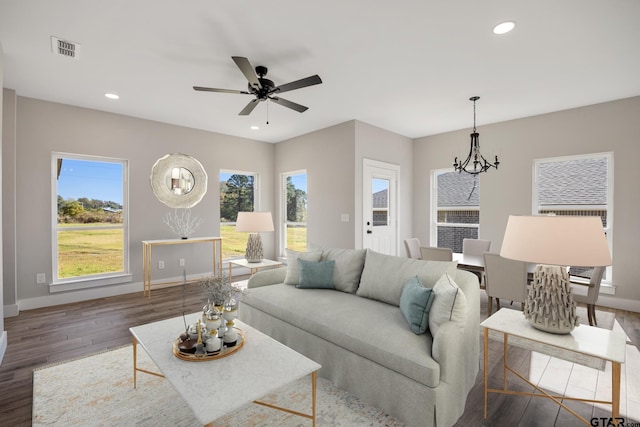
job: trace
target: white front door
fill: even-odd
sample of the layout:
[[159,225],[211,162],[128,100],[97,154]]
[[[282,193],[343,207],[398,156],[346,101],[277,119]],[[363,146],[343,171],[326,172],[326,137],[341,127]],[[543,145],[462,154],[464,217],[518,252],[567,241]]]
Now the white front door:
[[363,170],[363,211],[364,215],[363,222],[364,227],[363,234],[363,248],[368,248],[384,254],[397,255],[397,185],[400,167],[397,165],[368,159],[364,159]]

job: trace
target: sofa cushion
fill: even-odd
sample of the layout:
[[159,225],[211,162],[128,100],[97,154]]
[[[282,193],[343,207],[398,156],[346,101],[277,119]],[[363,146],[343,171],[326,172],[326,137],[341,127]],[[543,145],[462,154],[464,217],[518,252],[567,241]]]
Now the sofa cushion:
[[322,248],[322,260],[331,260],[335,261],[335,266],[333,276],[333,282],[335,289],[345,292],[352,293],[356,292],[359,284],[365,261],[366,250],[362,249],[352,249]]
[[357,293],[358,296],[374,299],[398,306],[400,302],[400,297],[404,286],[413,276],[418,276],[423,286],[433,287],[438,280],[443,274],[448,273],[454,278],[457,270],[457,262],[429,261],[386,255],[367,249],[365,263]]
[[412,331],[417,334],[422,334],[426,332],[428,328],[429,315],[429,311],[435,295],[430,288],[424,287],[417,276],[408,281],[403,288],[400,300],[400,309],[408,322]]
[[287,272],[284,283],[291,285],[299,285],[299,267],[297,261],[298,258],[303,260],[316,262],[320,261],[322,254],[323,253],[319,251],[315,252],[300,252],[288,249],[286,249],[287,259]]
[[435,336],[440,326],[446,322],[451,321],[463,328],[466,315],[466,298],[464,294],[449,274],[444,274],[432,289],[435,295],[429,314],[429,326],[432,336]]
[[333,278],[335,261],[324,261],[316,262],[308,261],[298,258],[297,261],[299,268],[299,284],[295,287],[300,288],[309,289],[313,288],[334,289]]
[[430,334],[415,335],[407,326],[407,322],[398,307],[335,290],[315,289],[301,289],[283,284],[276,284],[247,290],[242,296],[241,310],[248,305],[288,323],[401,374],[429,387],[436,387],[440,381],[440,365],[431,357],[432,338]]

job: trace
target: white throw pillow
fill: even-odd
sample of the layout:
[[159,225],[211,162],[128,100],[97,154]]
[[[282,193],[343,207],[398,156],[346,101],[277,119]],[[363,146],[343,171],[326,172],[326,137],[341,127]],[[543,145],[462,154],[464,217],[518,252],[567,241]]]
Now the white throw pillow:
[[429,328],[433,337],[435,337],[440,326],[449,321],[453,321],[463,329],[466,316],[466,297],[455,282],[448,273],[442,276],[437,282],[432,289],[435,296],[429,312]]
[[284,282],[285,284],[294,285],[299,285],[299,268],[297,260],[301,259],[305,261],[318,262],[320,261],[323,252],[300,252],[286,249],[287,259],[287,271]]

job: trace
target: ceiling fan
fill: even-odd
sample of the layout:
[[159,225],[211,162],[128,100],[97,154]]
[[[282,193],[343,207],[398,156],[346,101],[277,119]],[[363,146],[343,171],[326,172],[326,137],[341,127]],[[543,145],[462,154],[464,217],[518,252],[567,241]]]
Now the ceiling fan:
[[233,60],[244,75],[248,81],[248,91],[233,90],[194,86],[193,89],[199,91],[254,95],[255,99],[251,100],[244,109],[240,111],[239,115],[249,115],[260,102],[270,100],[275,103],[302,113],[308,109],[307,107],[279,97],[278,94],[285,92],[310,86],[322,83],[322,81],[318,75],[315,75],[295,81],[278,86],[276,86],[272,80],[265,78],[268,71],[267,67],[261,66],[255,67],[255,71],[248,59],[244,57],[232,56]]

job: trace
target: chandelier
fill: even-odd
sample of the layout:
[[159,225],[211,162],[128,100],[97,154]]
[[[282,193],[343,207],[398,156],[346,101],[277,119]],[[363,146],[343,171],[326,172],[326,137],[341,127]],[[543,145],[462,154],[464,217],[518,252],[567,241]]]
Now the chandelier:
[[476,175],[482,172],[486,172],[490,167],[498,168],[499,163],[497,155],[495,157],[495,162],[492,164],[484,158],[480,152],[479,141],[479,135],[476,131],[476,112],[475,103],[481,97],[477,96],[474,96],[469,99],[473,102],[474,120],[473,131],[470,135],[471,139],[469,154],[465,160],[459,162],[457,157],[455,157],[453,165],[456,171],[470,173],[468,174]]

